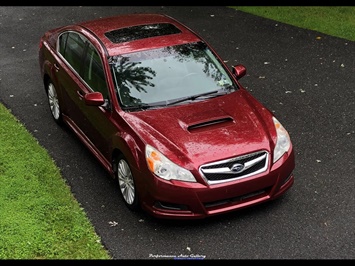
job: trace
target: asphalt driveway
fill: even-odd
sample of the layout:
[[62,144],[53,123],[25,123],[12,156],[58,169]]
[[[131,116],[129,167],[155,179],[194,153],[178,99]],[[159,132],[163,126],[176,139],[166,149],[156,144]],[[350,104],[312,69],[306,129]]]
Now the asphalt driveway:
[[[0,6],[0,100],[26,127],[54,159],[71,188],[74,195],[86,211],[106,247],[115,259],[154,259],[158,258],[209,259],[355,259],[355,252],[355,85],[354,42],[291,26],[264,19],[225,7],[211,6],[117,6],[113,7],[103,6],[80,7],[68,6],[41,7],[29,6]],[[46,30],[74,22],[117,14],[159,12],[173,16],[200,34],[212,44],[229,65],[240,63],[247,67],[247,76],[240,81],[249,91],[274,112],[289,132],[296,152],[295,184],[285,196],[273,202],[238,212],[201,221],[180,222],[156,220],[142,213],[136,214],[129,212],[119,198],[117,185],[71,132],[57,126],[50,115],[40,75],[38,63],[38,41]]]

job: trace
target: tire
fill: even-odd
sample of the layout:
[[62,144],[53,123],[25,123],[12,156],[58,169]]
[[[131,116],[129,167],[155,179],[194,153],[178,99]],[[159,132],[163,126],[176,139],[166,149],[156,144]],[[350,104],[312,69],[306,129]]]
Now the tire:
[[47,83],[46,88],[47,95],[49,107],[53,118],[57,124],[62,124],[62,116],[60,104],[57,93],[57,91],[53,83],[49,80]]
[[120,194],[126,206],[132,211],[137,211],[139,208],[138,192],[137,192],[133,175],[130,167],[127,161],[123,155],[118,155],[114,163],[115,171],[118,182]]

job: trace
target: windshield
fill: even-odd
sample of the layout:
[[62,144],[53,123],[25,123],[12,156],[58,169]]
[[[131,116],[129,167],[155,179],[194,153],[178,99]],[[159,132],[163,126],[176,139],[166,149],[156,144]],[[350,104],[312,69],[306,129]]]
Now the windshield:
[[206,99],[206,97],[195,97],[200,94],[214,97],[237,90],[237,86],[232,80],[223,68],[218,60],[204,43],[199,42],[139,52],[116,56],[110,58],[110,64],[118,98],[123,108],[128,107],[137,107],[144,106],[144,108],[168,105],[173,102],[180,104],[187,101]]

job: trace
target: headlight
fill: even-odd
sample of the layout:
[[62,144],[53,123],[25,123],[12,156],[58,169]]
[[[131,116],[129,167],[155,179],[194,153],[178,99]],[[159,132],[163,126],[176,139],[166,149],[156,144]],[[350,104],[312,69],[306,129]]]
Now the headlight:
[[273,120],[276,130],[277,134],[277,138],[276,145],[274,151],[273,162],[275,163],[284,153],[288,152],[289,148],[290,148],[291,144],[290,138],[288,133],[286,130],[278,120],[274,117],[273,116]]
[[197,182],[191,172],[177,165],[171,161],[158,151],[150,145],[146,145],[146,150],[145,154],[149,170],[159,177],[166,180],[170,180],[172,179],[176,180],[192,182]]

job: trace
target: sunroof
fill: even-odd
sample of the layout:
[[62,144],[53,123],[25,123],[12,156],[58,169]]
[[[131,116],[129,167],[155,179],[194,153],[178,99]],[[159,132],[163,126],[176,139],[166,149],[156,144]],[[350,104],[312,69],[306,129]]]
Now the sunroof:
[[169,35],[174,34],[181,33],[181,31],[173,25],[168,23],[161,23],[157,24],[152,24],[135,26],[116,30],[105,33],[105,36],[114,43],[120,43],[142,39],[159,36]]

